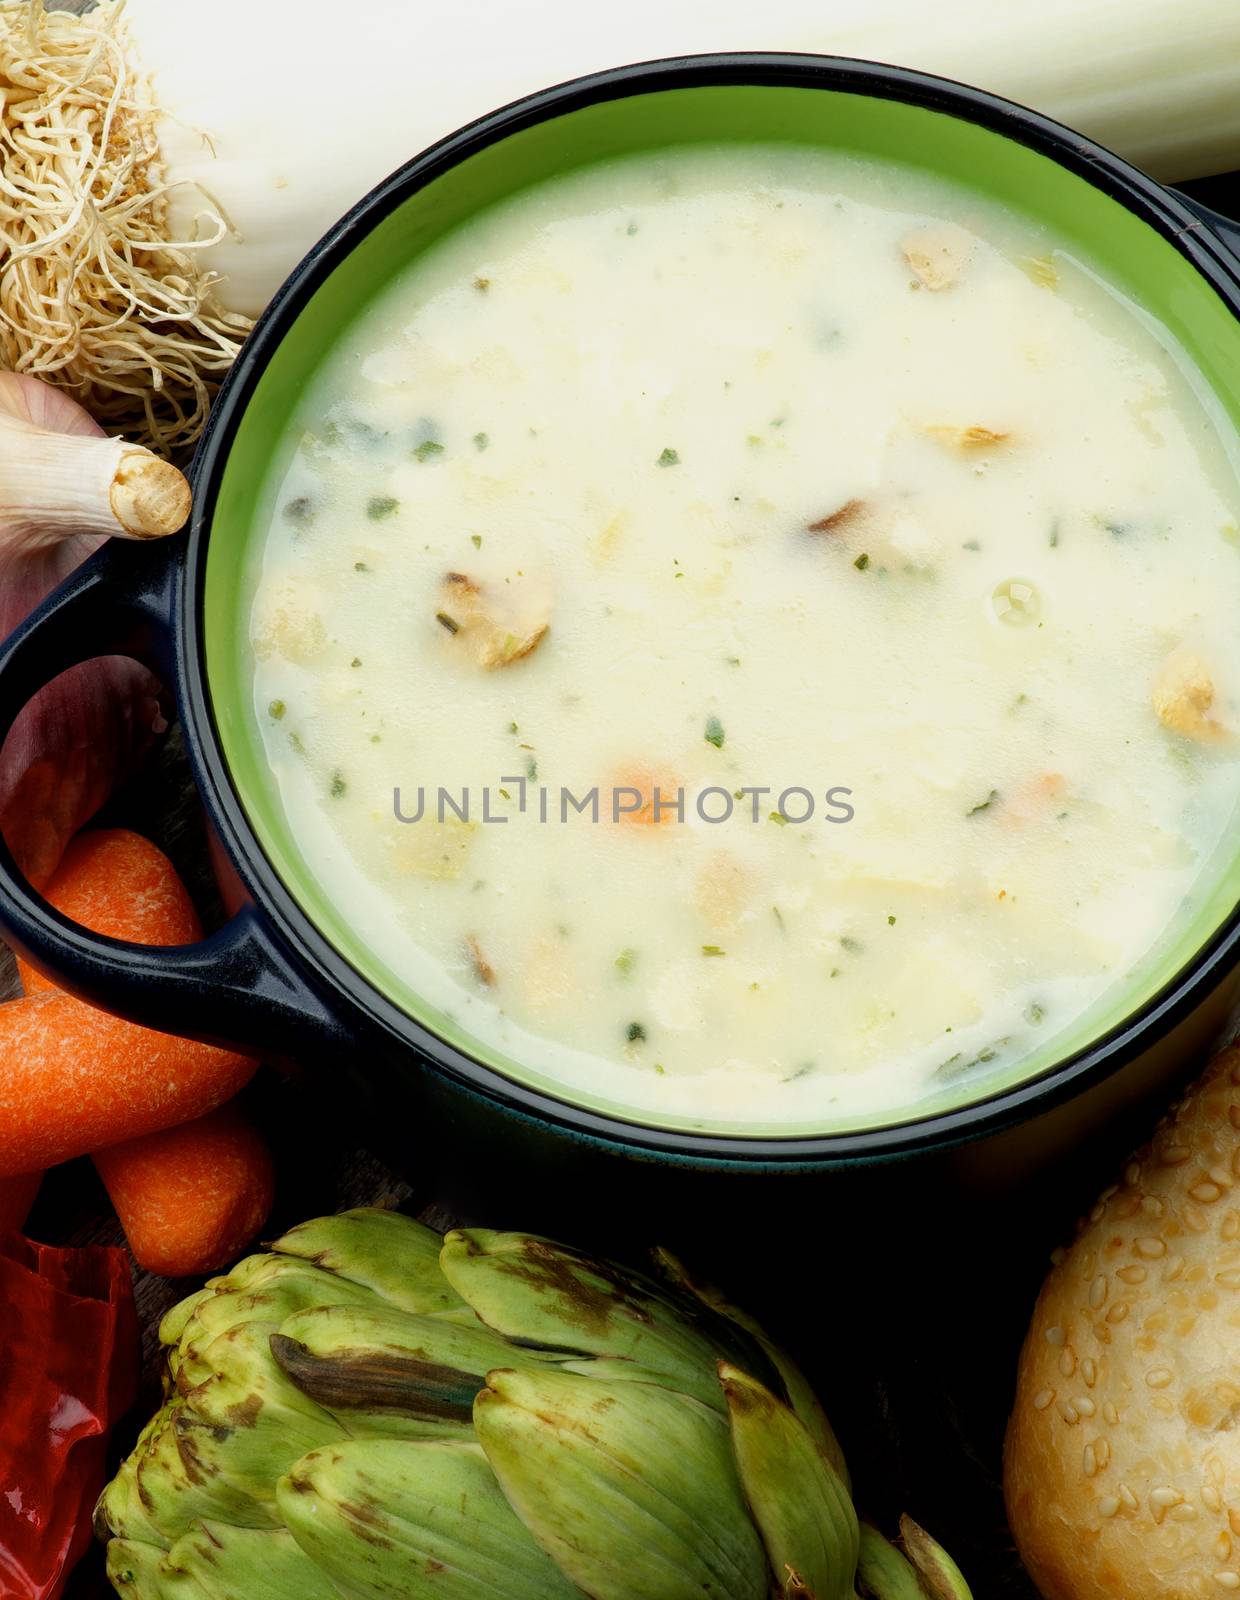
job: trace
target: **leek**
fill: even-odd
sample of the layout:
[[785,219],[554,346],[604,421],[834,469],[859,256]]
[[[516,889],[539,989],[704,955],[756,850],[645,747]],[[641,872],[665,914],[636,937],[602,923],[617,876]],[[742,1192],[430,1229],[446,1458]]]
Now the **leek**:
[[329,224],[389,171],[452,128],[526,92],[577,74],[650,57],[729,49],[812,51],[869,57],[941,73],[1037,107],[1165,179],[1180,180],[1240,167],[1240,5],[1231,0],[943,0],[771,0],[756,12],[750,0],[628,0],[618,6],[584,6],[565,0],[520,7],[511,0],[361,0],[343,19],[337,0],[216,0],[203,10],[161,0],[104,0],[84,18],[43,12],[35,0],[0,0],[0,79],[4,173],[0,185],[0,359],[105,400],[113,371],[121,392],[103,405],[108,425],[129,424],[146,443],[177,449],[199,431],[211,392],[249,325],[293,265]]

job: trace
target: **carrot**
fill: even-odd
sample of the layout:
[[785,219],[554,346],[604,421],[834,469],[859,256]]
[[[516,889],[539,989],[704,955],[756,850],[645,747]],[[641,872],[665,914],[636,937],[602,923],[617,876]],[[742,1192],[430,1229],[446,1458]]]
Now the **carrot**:
[[[255,1063],[233,1052],[159,1033],[102,1012],[64,993],[23,962],[27,996],[0,1005],[0,1170],[0,1179],[53,1164],[197,1118],[226,1102],[253,1074]],[[73,840],[45,893],[52,904],[94,931],[144,942],[185,943],[199,937],[201,928],[191,903],[169,860],[150,841],[124,830],[101,830]]]
[[[202,937],[202,927],[188,894],[167,857],[147,839],[127,830],[105,829],[79,834],[68,847],[45,893],[50,903],[71,920],[105,936],[150,944],[189,944]],[[19,972],[27,994],[56,987],[54,982],[20,959]]]
[[[201,937],[201,925],[187,893],[166,857],[153,844],[136,834],[121,830],[100,830],[77,836],[69,843],[45,892],[50,902],[72,920],[109,936],[146,942],[189,943]],[[21,1228],[38,1185],[28,1174],[13,1180],[11,1200],[4,1195],[10,1180],[0,1180],[0,1224]],[[56,989],[52,981],[19,957],[19,975],[27,994]]]
[[613,780],[610,792],[604,791],[604,803],[612,816],[613,797],[623,791],[619,804],[625,807],[616,818],[621,825],[645,827],[666,825],[676,820],[676,804],[680,787],[679,780],[670,774],[653,775],[649,770],[639,769],[619,776]]
[[0,1005],[0,1178],[45,1167],[197,1117],[230,1099],[253,1075],[255,1063],[230,1051],[156,1032],[110,1015],[61,992],[45,990]]
[[139,1265],[152,1273],[172,1277],[204,1274],[231,1263],[266,1220],[273,1200],[274,1180],[271,1156],[259,1132],[236,1105],[228,1105],[184,1125],[98,1151],[93,1157]]
[[[206,1272],[231,1260],[261,1226],[271,1207],[273,1184],[271,1157],[259,1133],[237,1107],[227,1106],[184,1121],[229,1096],[252,1071],[252,1064],[222,1051],[211,1055],[206,1048],[121,1024],[123,1045],[146,1033],[155,1048],[171,1051],[180,1074],[176,1106],[92,1144],[107,1143],[94,1157],[140,1267],[171,1277]],[[51,903],[72,920],[96,932],[141,943],[188,944],[201,936],[201,925],[188,894],[167,857],[144,837],[126,830],[99,830],[79,835],[69,846],[46,892]],[[22,962],[22,976],[29,995],[58,994],[49,980]],[[152,1056],[135,1057],[153,1084]]]
[[23,1227],[40,1185],[42,1174],[37,1172],[18,1175],[0,1180],[0,1235],[12,1232],[19,1232]]

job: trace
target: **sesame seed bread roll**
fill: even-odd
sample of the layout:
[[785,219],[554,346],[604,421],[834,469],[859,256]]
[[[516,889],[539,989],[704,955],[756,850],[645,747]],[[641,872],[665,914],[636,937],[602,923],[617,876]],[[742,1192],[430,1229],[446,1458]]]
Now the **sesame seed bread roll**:
[[1121,1183],[1106,1190],[1070,1249],[1059,1257],[1040,1295],[1023,1351],[1006,1445],[1005,1486],[1009,1518],[1021,1556],[1046,1600],[1216,1600],[1240,1594],[1240,1047],[1216,1055],[1202,1080],[1160,1125],[1150,1145],[1129,1163]]

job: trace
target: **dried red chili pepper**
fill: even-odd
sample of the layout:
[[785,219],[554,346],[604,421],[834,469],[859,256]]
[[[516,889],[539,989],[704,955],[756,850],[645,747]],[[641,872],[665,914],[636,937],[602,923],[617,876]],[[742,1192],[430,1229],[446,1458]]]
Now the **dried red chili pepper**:
[[54,1600],[91,1538],[90,1516],[104,1481],[106,1439],[111,1426],[133,1403],[137,1383],[138,1342],[129,1265],[122,1250],[103,1247],[56,1249],[13,1235],[0,1239],[0,1593],[8,1600]]

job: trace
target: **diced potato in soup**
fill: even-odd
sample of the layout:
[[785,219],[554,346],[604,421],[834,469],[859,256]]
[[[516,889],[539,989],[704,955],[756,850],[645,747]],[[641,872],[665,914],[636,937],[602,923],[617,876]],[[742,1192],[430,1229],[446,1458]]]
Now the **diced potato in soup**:
[[606,163],[527,191],[442,239],[349,330],[304,399],[298,434],[275,478],[253,609],[254,710],[293,838],[343,918],[405,985],[495,1064],[573,1097],[681,1126],[817,1130],[891,1120],[1035,1069],[1108,1015],[1185,931],[1221,868],[1240,793],[1240,506],[1234,435],[1177,346],[1069,249],[1018,215],[913,171],[788,147],[736,146]]

